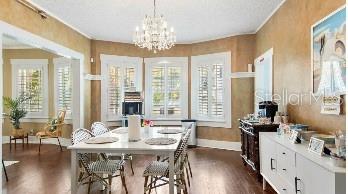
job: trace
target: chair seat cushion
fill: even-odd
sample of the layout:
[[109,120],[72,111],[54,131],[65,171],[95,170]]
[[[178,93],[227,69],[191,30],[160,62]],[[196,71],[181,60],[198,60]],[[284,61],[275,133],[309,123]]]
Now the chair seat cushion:
[[107,174],[111,175],[115,174],[117,170],[119,170],[124,163],[123,161],[119,160],[99,160],[101,161],[96,161],[89,164],[89,167],[93,173],[100,174]]
[[[146,176],[166,176],[168,172],[169,167],[169,163],[167,162],[154,161],[149,165],[147,166],[143,174],[144,178]],[[177,165],[176,164],[175,170],[175,174],[178,174],[180,170],[179,166]]]

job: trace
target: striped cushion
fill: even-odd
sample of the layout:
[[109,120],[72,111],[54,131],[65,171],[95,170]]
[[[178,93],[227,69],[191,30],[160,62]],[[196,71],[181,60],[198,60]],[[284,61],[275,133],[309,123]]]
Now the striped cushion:
[[[169,163],[167,162],[154,161],[149,165],[147,166],[143,174],[144,178],[146,176],[166,176],[167,172],[168,174]],[[175,172],[176,174],[179,172],[179,168],[178,164],[175,168]]]
[[121,166],[122,166],[124,162],[120,160],[107,160],[103,161],[96,161],[89,164],[89,170],[90,168],[92,172],[98,174],[113,174],[118,170],[119,170]]

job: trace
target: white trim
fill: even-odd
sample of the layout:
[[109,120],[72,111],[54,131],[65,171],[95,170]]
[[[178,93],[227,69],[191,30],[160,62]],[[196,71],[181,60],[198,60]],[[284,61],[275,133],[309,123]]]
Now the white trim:
[[38,48],[51,51],[61,56],[69,57],[73,58],[73,71],[76,73],[73,73],[73,86],[75,93],[73,103],[79,108],[74,112],[73,119],[74,117],[73,124],[74,128],[84,127],[84,101],[85,103],[84,94],[84,81],[83,77],[84,63],[84,56],[82,53],[78,52],[41,37],[37,35],[21,29],[17,27],[0,20],[0,34],[2,40],[2,35],[9,36],[21,42],[29,45],[33,45]]
[[[159,57],[155,58],[144,58],[145,68],[145,115],[147,119],[156,120],[179,120],[188,118],[188,57]],[[177,117],[160,117],[151,114],[152,110],[152,92],[151,88],[152,78],[152,69],[156,66],[163,66],[166,70],[168,66],[169,67],[181,67],[181,90],[180,94],[181,106],[181,116]],[[165,85],[167,80],[165,76]],[[165,98],[165,108],[166,106],[166,100]]]
[[108,95],[107,91],[108,85],[108,78],[109,76],[108,69],[110,65],[122,68],[121,69],[121,90],[122,94],[121,97],[123,100],[124,87],[124,83],[123,79],[124,75],[124,71],[126,67],[135,67],[135,85],[137,91],[142,91],[142,78],[143,74],[142,71],[142,67],[143,59],[138,57],[119,56],[115,55],[110,55],[100,54],[101,66],[101,76],[100,74],[101,82],[101,121],[104,122],[122,120],[122,114],[118,115],[108,115],[107,107],[108,101]]
[[[231,73],[232,55],[231,52],[223,52],[221,53],[217,53],[204,55],[194,56],[191,57],[191,115],[192,119],[199,120],[198,125],[203,126],[219,127],[232,128],[231,115],[232,114],[231,107],[231,101],[232,97],[231,92],[231,81],[230,77]],[[224,79],[224,118],[203,118],[199,117],[197,111],[198,101],[196,97],[198,97],[198,92],[199,82],[197,72],[198,74],[198,67],[205,65],[211,65],[215,63],[223,63]]]
[[37,118],[48,117],[48,59],[11,59],[10,61],[11,65],[12,83],[12,98],[14,98],[19,97],[18,90],[17,78],[19,68],[20,69],[31,69],[33,68],[40,69],[42,73],[41,76],[41,87],[42,87],[40,92],[43,98],[42,105],[42,110],[39,112],[28,112],[27,116],[24,118]]
[[[54,71],[54,106],[55,114],[59,113],[58,112],[58,77],[57,73],[59,68],[62,68],[69,67],[70,75],[70,82],[72,88],[72,76],[73,76],[72,69],[72,63],[71,59],[63,57],[58,57],[60,58],[55,58],[53,59]],[[66,113],[65,119],[71,119],[72,117],[72,111],[74,110],[73,103],[72,104],[74,92],[73,87],[71,97],[72,97],[70,105],[70,109],[71,111]],[[57,116],[59,115],[54,115]],[[76,108],[78,108],[77,106]]]
[[[70,146],[72,145],[71,140],[70,138],[66,138],[60,137],[62,138],[59,138],[61,145],[65,147]],[[58,145],[58,143],[57,139],[51,138],[47,139],[42,140],[42,144],[51,144]],[[35,136],[29,135],[28,139],[30,144],[39,144],[39,139]],[[9,143],[9,136],[2,136],[2,144],[6,144]]]
[[311,94],[315,95],[316,96],[320,96],[320,94],[316,93],[314,93],[314,87],[313,70],[314,70],[313,65],[314,67],[313,60],[313,28],[322,22],[335,14],[345,8],[346,8],[346,5],[344,5],[340,7],[339,8],[332,12],[328,15],[316,22],[311,26],[310,46],[311,48],[311,70],[310,74],[311,80]]
[[278,10],[286,1],[287,0],[282,0],[282,2],[269,14],[266,18],[259,26],[254,33],[256,34],[267,22]]
[[233,72],[235,73],[231,73],[230,77],[233,78],[248,78],[255,77],[255,73],[253,72]]
[[44,118],[43,118],[37,117],[39,118],[24,118],[20,120],[20,122],[25,123],[34,123],[32,122],[39,123],[46,123],[50,120],[49,119],[48,117]]
[[237,142],[221,141],[214,140],[202,139],[197,139],[197,146],[203,147],[214,148],[227,150],[240,151],[241,151],[241,142]]
[[89,39],[93,39],[93,38],[80,30],[72,25],[66,22],[59,17],[54,14],[41,6],[31,0],[27,0],[29,3],[41,10],[45,12],[51,17],[52,17],[65,25],[79,33]]

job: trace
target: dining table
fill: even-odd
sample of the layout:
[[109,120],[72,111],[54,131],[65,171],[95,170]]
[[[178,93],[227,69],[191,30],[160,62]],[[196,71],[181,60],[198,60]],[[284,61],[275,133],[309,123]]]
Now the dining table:
[[[79,188],[78,177],[79,166],[78,155],[80,153],[97,153],[130,154],[135,155],[139,154],[146,155],[163,155],[169,157],[169,194],[174,194],[175,187],[174,182],[174,154],[177,148],[182,137],[182,133],[171,134],[167,134],[159,133],[160,130],[167,129],[172,129],[183,130],[183,127],[157,127],[143,128],[143,126],[140,130],[140,135],[141,139],[138,141],[129,141],[127,132],[126,128],[117,128],[101,135],[105,137],[117,137],[118,141],[112,143],[98,144],[90,144],[83,142],[78,143],[70,146],[68,148],[71,152],[71,193],[76,194]],[[159,138],[162,137],[173,138],[177,141],[175,143],[168,145],[150,145],[144,142],[150,138]]]

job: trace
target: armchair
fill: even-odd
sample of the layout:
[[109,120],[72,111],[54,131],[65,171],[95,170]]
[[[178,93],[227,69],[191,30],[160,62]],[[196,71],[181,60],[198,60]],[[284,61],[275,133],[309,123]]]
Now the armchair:
[[61,151],[62,151],[62,147],[59,139],[62,135],[62,128],[65,123],[64,122],[66,112],[65,110],[58,112],[58,116],[57,119],[55,119],[47,123],[45,127],[36,134],[36,135],[39,139],[40,143],[39,144],[39,154],[41,150],[42,139],[48,139],[53,138],[58,140],[58,143]]

